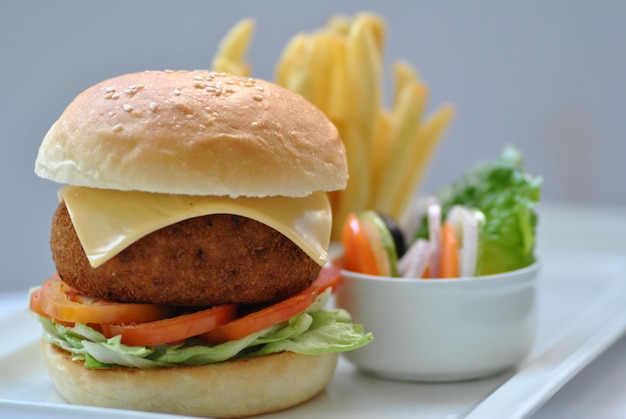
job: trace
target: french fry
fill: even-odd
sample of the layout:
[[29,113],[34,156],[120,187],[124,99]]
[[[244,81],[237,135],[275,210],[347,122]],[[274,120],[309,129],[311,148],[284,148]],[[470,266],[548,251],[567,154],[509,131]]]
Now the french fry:
[[[318,107],[335,124],[345,145],[350,179],[345,190],[329,193],[334,220],[332,240],[338,240],[343,221],[349,213],[365,209],[372,209],[400,220],[418,187],[434,151],[450,123],[454,113],[450,105],[442,106],[426,119],[423,118],[426,107],[428,89],[415,69],[403,60],[395,62],[392,68],[394,80],[391,109],[387,110],[382,104],[382,81],[384,48],[386,35],[386,22],[374,13],[359,13],[352,18],[341,15],[331,16],[322,28],[309,34],[302,32],[291,38],[283,50],[275,68],[275,82],[300,94]],[[252,20],[246,19],[234,26],[221,43],[213,62],[214,70],[249,76],[250,68],[245,59],[254,26]]]
[[388,156],[390,148],[391,132],[391,113],[380,107],[377,117],[374,129],[373,139],[369,153],[371,157],[371,173],[370,177],[371,185],[371,189],[368,204],[368,208],[375,208],[375,201],[376,197],[379,193],[380,187],[381,175],[385,170],[385,166]]
[[290,74],[297,61],[303,59],[307,41],[307,35],[303,33],[299,33],[292,37],[283,50],[276,66],[275,75],[275,81],[282,86],[286,86]]
[[386,25],[384,21],[377,15],[372,13],[359,13],[356,17],[353,23],[353,26],[357,26],[361,25],[367,27],[371,29],[374,36],[375,43],[380,54],[382,54],[384,47],[386,35]]
[[306,34],[300,33],[293,38],[281,56],[279,63],[276,70],[276,79],[277,83],[288,89],[301,95],[309,101],[313,100],[311,81],[312,76],[310,68],[311,46],[312,41]]
[[[377,45],[373,27],[368,20],[357,18],[351,28],[346,40],[346,48],[347,68],[351,86],[352,101],[354,106],[352,116],[357,124],[362,124],[361,128],[366,135],[371,135],[375,119],[381,99],[381,74],[382,58]],[[368,146],[372,142],[370,138],[363,139]]]
[[251,71],[250,66],[244,61],[248,50],[253,32],[256,25],[252,19],[243,19],[233,26],[220,43],[212,64],[213,70],[220,72],[226,72],[243,76],[249,76]]
[[351,23],[349,18],[343,15],[332,15],[327,21],[325,27],[329,32],[335,33],[342,36],[347,36],[350,29]]
[[362,146],[361,134],[355,125],[347,123],[348,124],[339,124],[337,127],[345,144],[349,175],[349,180],[345,190],[341,191],[340,196],[336,201],[339,207],[333,207],[333,219],[340,221],[333,223],[333,233],[332,237],[338,238],[343,221],[349,213],[355,210],[355,208],[366,208],[368,198],[370,193],[369,172],[369,166],[362,164],[364,160],[368,159],[368,150]]
[[400,60],[393,63],[392,70],[393,70],[394,88],[393,102],[393,106],[396,107],[400,97],[400,93],[406,85],[412,82],[419,80],[419,76],[418,75],[412,66],[405,62]]
[[340,39],[334,47],[332,51],[332,65],[330,77],[331,77],[329,97],[329,101],[326,112],[329,119],[336,124],[340,122],[345,123],[350,116],[352,99],[347,66],[346,48],[344,40]]
[[392,216],[397,220],[401,220],[405,213],[412,199],[416,192],[436,148],[440,142],[445,132],[451,123],[454,115],[454,107],[448,104],[438,108],[422,125],[418,133],[415,143],[419,144],[419,147],[413,150],[408,163],[401,169],[404,173],[405,180],[402,184],[402,188],[397,192],[395,196],[391,197],[394,201],[391,212]]
[[396,194],[402,189],[402,185],[405,181],[402,170],[406,165],[405,161],[410,158],[412,152],[418,144],[414,143],[420,128],[421,118],[425,107],[427,90],[423,84],[414,82],[404,86],[400,94],[397,105],[394,109],[391,117],[390,142],[387,156],[383,166],[379,187],[376,192],[374,208],[381,212],[391,215]]
[[341,41],[340,36],[329,31],[320,31],[312,35],[309,66],[310,72],[312,76],[310,80],[311,84],[312,103],[313,103],[328,116],[329,106],[333,99],[333,93],[332,89],[333,79],[333,63],[337,56],[342,51],[335,51],[341,48]]

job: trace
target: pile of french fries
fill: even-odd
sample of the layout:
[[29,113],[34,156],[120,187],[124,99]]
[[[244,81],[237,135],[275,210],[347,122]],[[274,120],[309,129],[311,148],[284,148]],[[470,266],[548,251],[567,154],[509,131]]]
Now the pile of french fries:
[[[393,64],[394,85],[391,108],[387,109],[382,105],[383,64],[386,25],[382,17],[369,13],[360,13],[353,17],[332,16],[323,27],[311,33],[297,33],[286,45],[276,67],[275,82],[300,94],[321,109],[336,126],[345,145],[348,159],[349,179],[346,190],[330,193],[334,219],[333,238],[339,238],[339,230],[347,214],[365,209],[372,209],[400,221],[416,193],[436,147],[453,118],[454,108],[447,103],[425,117],[428,88],[409,64],[399,61]],[[246,19],[236,24],[221,41],[213,61],[213,70],[250,77],[251,69],[245,58],[254,30],[254,20]]]

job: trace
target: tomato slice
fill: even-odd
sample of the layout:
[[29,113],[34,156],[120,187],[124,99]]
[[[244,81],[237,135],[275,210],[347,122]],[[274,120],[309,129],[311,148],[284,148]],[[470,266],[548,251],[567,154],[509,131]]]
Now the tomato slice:
[[206,333],[233,320],[236,316],[237,310],[237,305],[230,305],[218,306],[189,314],[184,314],[171,318],[150,322],[135,324],[102,324],[102,333],[107,337],[121,335],[121,342],[128,345],[145,346],[150,346],[181,341],[188,338]]
[[[37,288],[30,293],[29,300],[29,309],[36,314],[40,316],[48,319],[53,320],[51,316],[44,312],[41,306],[41,288]],[[74,323],[68,322],[64,322],[59,320],[55,320],[55,322],[66,326],[70,327],[74,325]]]
[[205,341],[215,344],[240,339],[278,323],[285,321],[294,316],[306,310],[315,300],[318,294],[315,290],[307,288],[307,289],[286,300],[280,302],[237,319],[200,336]]
[[30,310],[59,323],[69,325],[76,322],[86,323],[96,327],[107,337],[121,335],[122,344],[139,346],[149,346],[177,342],[197,335],[212,343],[220,343],[241,338],[286,320],[306,310],[315,300],[319,294],[330,288],[334,290],[341,279],[340,269],[333,267],[324,267],[314,282],[305,290],[288,299],[237,319],[237,305],[228,305],[215,307],[193,313],[169,317],[173,314],[169,308],[150,304],[131,304],[91,299],[65,283],[56,275],[45,281],[41,288],[31,293]]
[[320,294],[324,292],[327,288],[332,288],[333,292],[334,292],[341,279],[341,271],[339,268],[332,266],[324,266],[315,280],[311,285],[310,288],[316,289]]
[[29,309],[40,316],[50,319],[51,317],[41,309],[41,289],[39,288],[32,291],[29,296]]
[[305,311],[316,299],[319,294],[330,288],[335,289],[341,278],[339,269],[335,267],[324,267],[316,279],[309,287],[292,297],[237,319],[231,322],[201,336],[200,337],[206,341],[214,344],[240,339],[278,323],[285,321],[294,316]]
[[103,324],[114,323],[140,323],[158,320],[172,316],[173,308],[152,304],[137,304],[121,303],[100,299],[93,299],[84,295],[61,280],[57,274],[42,283],[39,296],[41,310],[49,317],[58,322]]

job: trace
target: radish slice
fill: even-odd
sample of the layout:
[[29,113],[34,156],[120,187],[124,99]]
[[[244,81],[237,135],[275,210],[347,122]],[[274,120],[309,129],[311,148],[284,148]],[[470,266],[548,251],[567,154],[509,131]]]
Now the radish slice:
[[415,235],[422,223],[423,218],[427,215],[428,209],[431,205],[439,205],[439,201],[437,197],[433,195],[419,199],[415,202],[411,210],[406,212],[400,223],[400,227],[408,241],[412,241],[415,237]]
[[[459,276],[464,277],[475,276],[478,253],[478,220],[475,212],[464,206],[457,205],[451,208],[446,218],[446,222],[451,223],[455,228],[459,250]],[[479,217],[483,214],[478,211]]]
[[423,275],[428,265],[430,258],[430,246],[428,241],[420,238],[415,241],[403,257],[398,261],[398,266],[401,276],[407,278],[421,278]]
[[428,217],[429,239],[430,250],[429,265],[429,277],[434,278],[438,278],[440,274],[441,243],[441,206],[438,204],[433,204],[428,207]]

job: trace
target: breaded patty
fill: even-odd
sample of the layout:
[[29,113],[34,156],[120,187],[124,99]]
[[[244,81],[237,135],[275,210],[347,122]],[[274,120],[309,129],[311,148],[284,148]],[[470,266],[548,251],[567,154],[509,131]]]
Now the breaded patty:
[[142,238],[97,268],[91,267],[81,245],[64,203],[60,203],[54,215],[52,224],[51,241],[52,255],[58,272],[62,279],[72,286],[91,296],[123,302],[152,303],[177,306],[200,307],[233,303],[254,304],[282,300],[309,286],[322,268],[290,240],[275,230],[257,221],[236,215],[220,214],[197,217],[158,230]]

